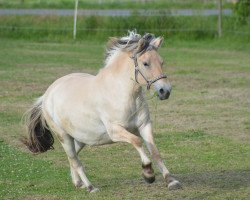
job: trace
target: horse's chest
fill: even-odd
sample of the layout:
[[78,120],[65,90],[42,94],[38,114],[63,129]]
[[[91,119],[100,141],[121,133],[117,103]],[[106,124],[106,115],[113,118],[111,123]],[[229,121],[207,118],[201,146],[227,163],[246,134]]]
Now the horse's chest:
[[125,113],[124,112],[121,118],[120,117],[120,122],[119,124],[121,125],[127,130],[132,133],[133,133],[137,132],[138,126],[138,120],[137,109],[135,108],[130,110]]
[[127,106],[121,105],[120,105],[121,107],[115,111],[115,115],[112,115],[111,120],[109,120],[114,122],[112,123],[117,123],[127,129],[128,131],[133,132],[137,131],[138,127],[139,125],[140,127],[140,121],[144,121],[140,117],[144,110],[142,105],[141,102],[130,102],[132,103],[125,105]]

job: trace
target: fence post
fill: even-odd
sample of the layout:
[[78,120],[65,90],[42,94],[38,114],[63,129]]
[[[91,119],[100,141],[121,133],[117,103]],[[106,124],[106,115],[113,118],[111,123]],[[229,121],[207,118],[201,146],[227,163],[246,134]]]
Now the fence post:
[[75,0],[75,4],[74,19],[74,24],[73,37],[74,41],[76,38],[76,32],[77,18],[78,3],[78,0]]
[[218,22],[217,27],[218,37],[221,37],[222,35],[222,0],[218,0],[218,12],[219,10],[218,15]]

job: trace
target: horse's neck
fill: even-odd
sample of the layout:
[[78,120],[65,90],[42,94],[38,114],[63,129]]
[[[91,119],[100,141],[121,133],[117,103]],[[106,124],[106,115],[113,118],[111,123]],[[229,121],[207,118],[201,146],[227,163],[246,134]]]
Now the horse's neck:
[[104,68],[100,71],[96,78],[97,78],[96,82],[98,87],[99,87],[98,91],[101,95],[100,101],[105,105],[108,112],[106,118],[110,117],[110,121],[114,120],[127,127],[129,121],[133,120],[136,115],[137,111],[141,105],[141,101],[142,101],[140,97],[142,92],[139,84],[135,80],[134,64],[132,59],[127,55],[120,54],[119,57],[115,58]]
[[123,52],[121,52],[114,58],[112,58],[111,62],[109,62],[105,68],[103,68],[99,75],[103,80],[106,86],[110,87],[111,93],[119,95],[120,98],[132,98],[136,99],[140,94],[141,92],[141,88],[139,84],[135,82],[135,76],[134,65],[133,60],[129,57],[127,53]]

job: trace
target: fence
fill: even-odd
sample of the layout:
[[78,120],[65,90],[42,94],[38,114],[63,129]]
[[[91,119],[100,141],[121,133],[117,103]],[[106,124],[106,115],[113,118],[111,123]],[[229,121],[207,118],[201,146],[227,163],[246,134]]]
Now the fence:
[[[249,26],[241,28],[234,26],[234,17],[231,1],[221,0],[207,1],[203,0],[204,5],[197,3],[192,7],[189,3],[198,1],[189,1],[177,0],[168,1],[164,6],[169,6],[168,9],[152,9],[148,10],[142,9],[136,9],[130,10],[126,9],[98,10],[83,10],[85,4],[80,0],[76,0],[75,5],[79,8],[78,23],[76,13],[73,9],[55,10],[45,9],[25,10],[5,10],[1,9],[0,12],[10,12],[15,15],[19,12],[20,16],[8,21],[6,13],[0,16],[0,35],[5,36],[8,34],[24,35],[25,31],[39,35],[44,34],[55,35],[65,34],[72,37],[76,38],[76,36],[81,39],[82,35],[88,35],[88,36],[101,34],[105,37],[112,35],[122,34],[129,29],[136,28],[142,32],[155,32],[160,34],[165,33],[169,35],[182,35],[187,38],[192,35],[195,37],[213,37],[222,36],[222,34],[250,35]],[[132,1],[128,0],[126,1],[115,1],[120,5],[126,5]],[[134,2],[143,2],[143,5],[150,5],[155,0],[141,1]],[[33,21],[27,17],[28,12],[32,13]],[[101,4],[105,1],[98,1],[96,0],[91,3]],[[166,1],[156,1],[161,5]],[[109,0],[104,2],[112,3],[112,0]],[[246,22],[249,24],[249,17]],[[38,16],[34,15],[41,15],[44,17]],[[47,18],[45,15],[47,11]],[[75,19],[73,23],[73,18]]]

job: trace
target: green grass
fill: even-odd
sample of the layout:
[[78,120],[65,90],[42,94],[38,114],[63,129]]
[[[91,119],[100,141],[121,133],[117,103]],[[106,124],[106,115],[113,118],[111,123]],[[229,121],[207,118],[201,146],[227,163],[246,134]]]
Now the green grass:
[[[137,154],[130,146],[122,144],[97,148],[92,149],[88,148],[81,154],[90,178],[102,191],[98,194],[89,194],[84,190],[76,190],[71,183],[69,175],[67,160],[63,152],[59,152],[60,148],[53,152],[49,152],[47,156],[57,157],[57,159],[50,162],[51,158],[46,158],[42,155],[34,156],[21,152],[16,149],[1,142],[0,147],[2,155],[1,160],[2,171],[0,177],[1,182],[0,187],[1,189],[0,198],[5,199],[29,198],[42,197],[46,199],[144,199],[161,199],[165,198],[190,199],[205,196],[209,199],[218,198],[216,199],[236,198],[247,199],[249,190],[249,169],[244,168],[246,162],[248,162],[247,155],[250,149],[245,145],[238,145],[230,140],[196,131],[190,131],[185,133],[175,133],[159,135],[156,140],[160,148],[163,155],[167,155],[170,168],[182,182],[184,186],[183,190],[175,191],[168,191],[159,172],[157,174],[157,182],[151,185],[144,183],[143,179],[140,175],[140,162]],[[236,159],[232,160],[231,156],[236,156]],[[59,160],[60,164],[56,162]]]
[[[77,26],[77,41],[95,40],[106,41],[108,37],[124,35],[127,30],[137,29],[142,35],[146,32],[152,32],[157,35],[162,35],[166,37],[185,40],[195,40],[212,39],[217,38],[217,17],[213,16],[208,17],[196,16],[185,17],[181,16],[164,16],[160,17],[154,16],[138,16],[135,12],[135,16],[125,17],[121,17],[79,16]],[[24,39],[36,41],[68,41],[72,40],[73,34],[73,17],[67,16],[35,16],[25,15],[23,16],[8,15],[0,17],[0,37],[4,38],[19,39]],[[241,26],[236,23],[237,21],[235,17],[223,17],[223,38],[229,38],[230,44],[232,37],[234,37],[242,41],[250,41],[250,35],[249,31],[250,27],[250,21]]]
[[249,109],[250,89],[250,47],[248,43],[236,38],[230,42],[226,39],[218,40],[188,41],[173,40],[168,37],[160,51],[167,64],[165,68],[173,86],[171,97],[168,101],[149,100],[150,108],[154,125],[156,143],[169,169],[183,184],[183,190],[173,191],[168,191],[159,172],[155,167],[157,178],[156,182],[151,185],[145,184],[141,175],[141,165],[139,157],[133,147],[127,144],[117,144],[99,147],[87,147],[80,154],[81,159],[84,163],[89,177],[93,184],[102,190],[97,194],[89,194],[84,190],[76,190],[71,183],[67,158],[57,140],[54,151],[35,156],[30,154],[19,141],[20,136],[25,134],[25,129],[20,123],[22,115],[31,104],[35,98],[43,94],[46,89],[55,79],[72,72],[88,72],[93,74],[97,73],[103,62],[104,43],[97,41],[57,42],[37,42],[26,40],[13,40],[0,38],[0,67],[0,199],[126,199],[248,199],[250,192],[250,140],[249,129],[250,113]]

